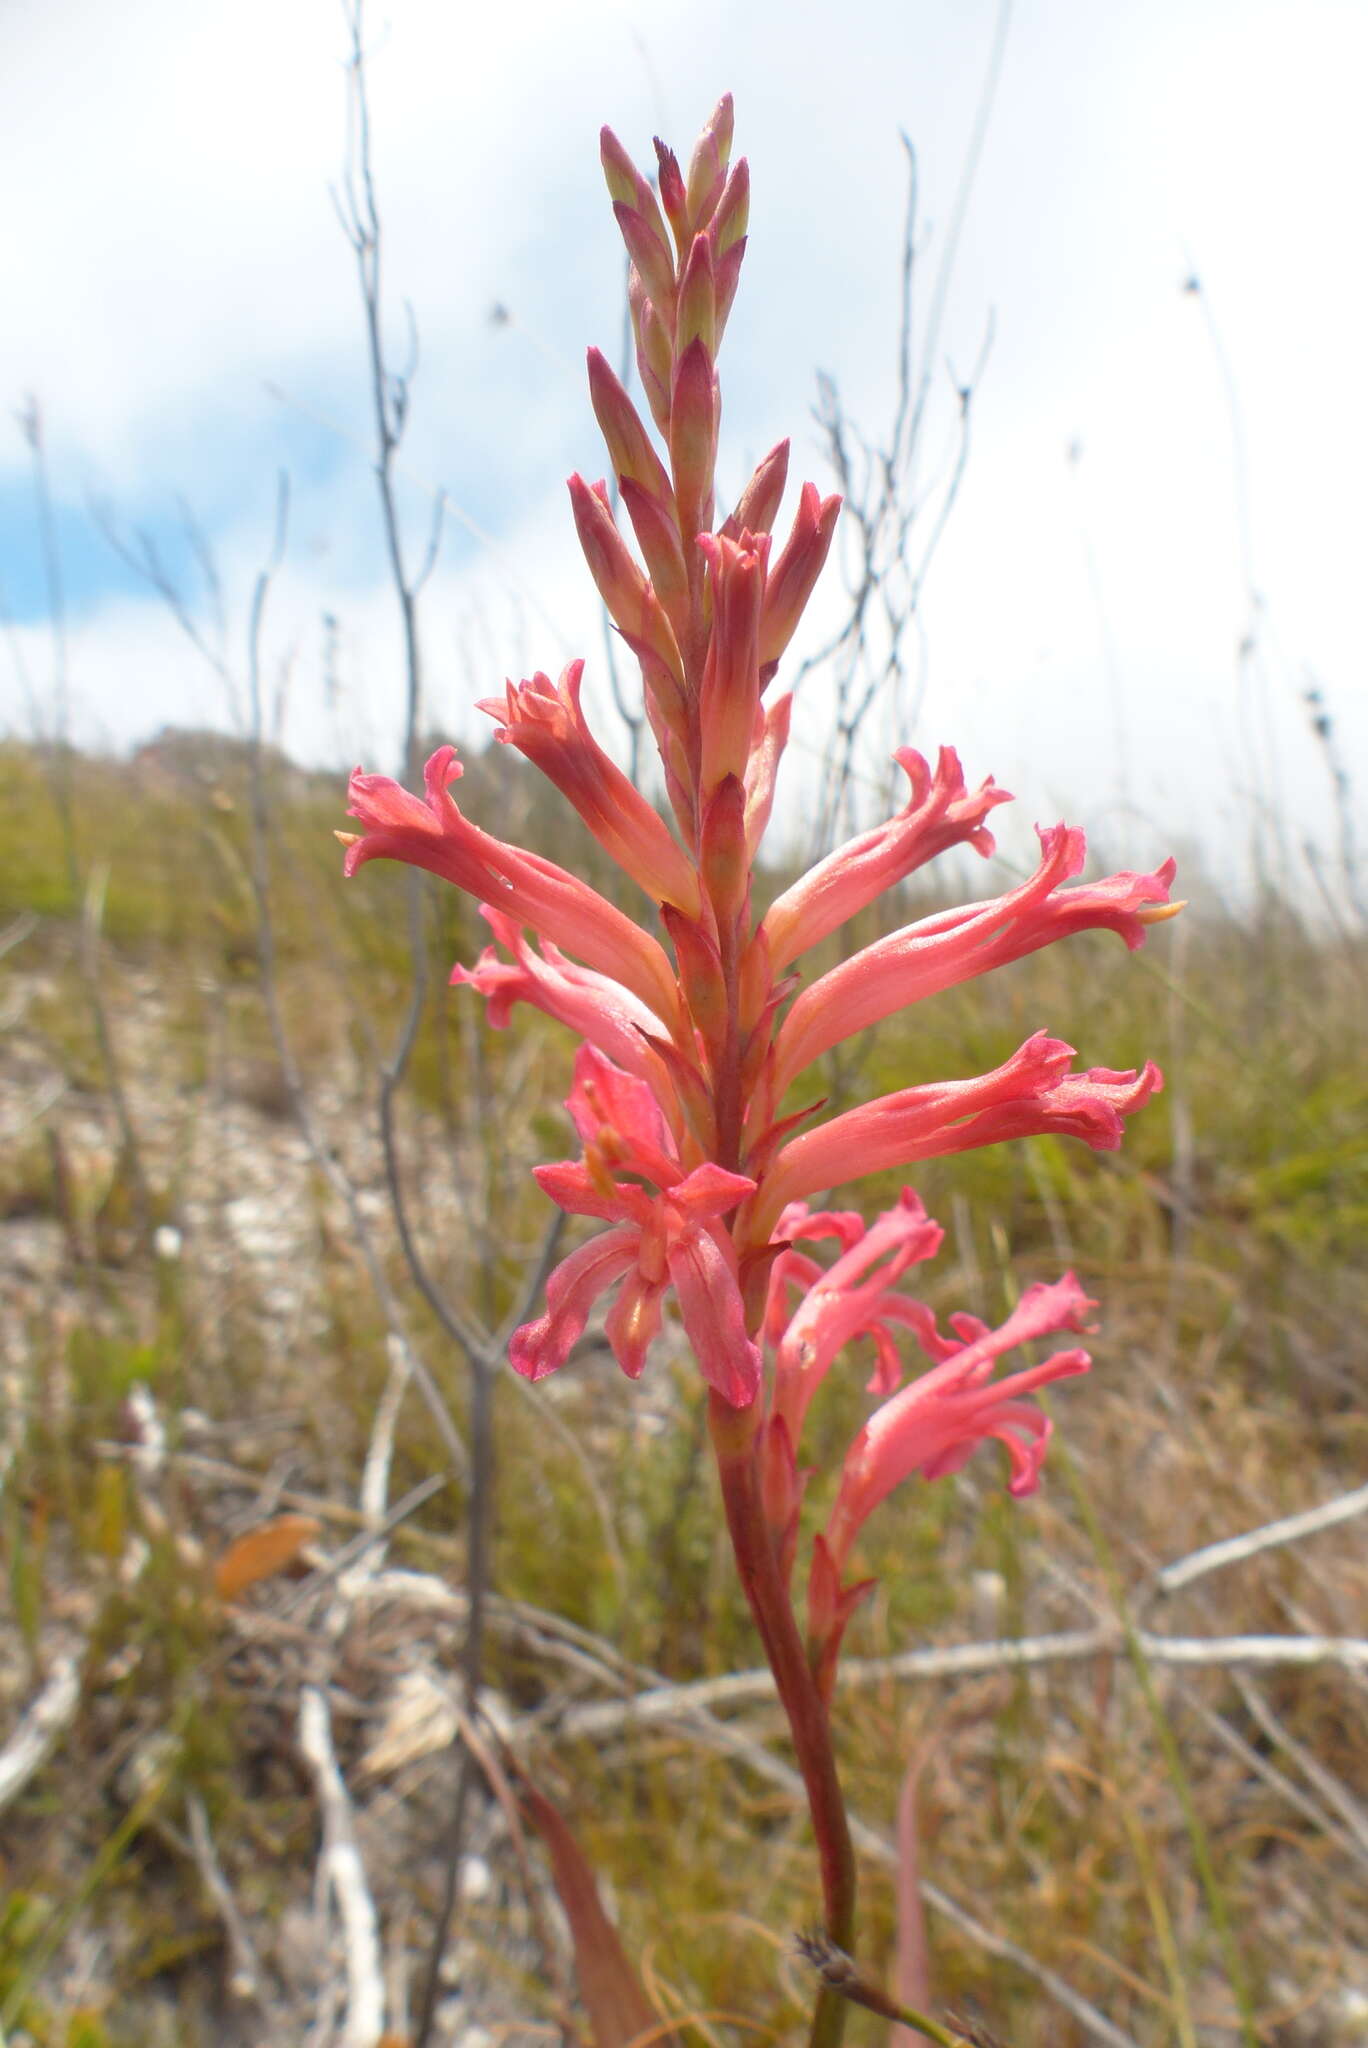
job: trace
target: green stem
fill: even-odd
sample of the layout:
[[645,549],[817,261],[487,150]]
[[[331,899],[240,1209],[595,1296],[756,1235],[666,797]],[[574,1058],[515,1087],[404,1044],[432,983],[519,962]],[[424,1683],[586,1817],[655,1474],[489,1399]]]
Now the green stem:
[[[841,1949],[851,1949],[856,1905],[856,1868],[826,1708],[819,1693],[763,1512],[756,1454],[758,1411],[736,1411],[716,1393],[710,1395],[709,1422],[738,1572],[783,1704],[807,1795],[819,1859],[827,1936]],[[838,2048],[844,2032],[846,2002],[838,1992],[824,1985],[817,1995],[808,2048]]]

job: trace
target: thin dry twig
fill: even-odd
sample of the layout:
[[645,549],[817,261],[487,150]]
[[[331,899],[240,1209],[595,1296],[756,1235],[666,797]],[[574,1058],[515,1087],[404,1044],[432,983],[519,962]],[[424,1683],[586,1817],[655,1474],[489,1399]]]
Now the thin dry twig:
[[1368,1483],[1318,1506],[1268,1523],[1241,1535],[1215,1542],[1164,1568],[1156,1574],[1155,1585],[1160,1593],[1171,1594],[1201,1577],[1265,1551],[1317,1533],[1368,1511]]
[[[341,1929],[347,1986],[345,2017],[338,2036],[339,2048],[374,2048],[383,2030],[385,2015],[384,1973],[377,1915],[357,1842],[350,1798],[338,1767],[332,1742],[330,1713],[325,1695],[317,1687],[304,1687],[299,1704],[299,1748],[312,1773],[324,1823],[318,1877],[321,1899],[335,1902]],[[326,1951],[326,1922],[319,1949]]]
[[216,1852],[203,1802],[195,1793],[187,1799],[190,1845],[203,1882],[222,1920],[228,1949],[229,1969],[227,1983],[231,1996],[244,2001],[256,1999],[260,1993],[261,1969],[251,1937]]
[[47,1760],[75,1718],[80,1700],[79,1659],[68,1653],[55,1660],[47,1680],[0,1751],[0,1811],[10,1804]]
[[[836,1685],[845,1691],[877,1686],[890,1680],[954,1677],[1080,1661],[1123,1649],[1126,1639],[1120,1628],[1107,1626],[1038,1637],[974,1643],[906,1652],[887,1657],[845,1660],[837,1669]],[[594,1739],[628,1725],[658,1724],[719,1707],[739,1706],[773,1698],[774,1688],[770,1671],[759,1668],[692,1683],[654,1688],[629,1699],[593,1703],[570,1709],[560,1720],[561,1732],[574,1739]],[[1255,1636],[1175,1638],[1137,1631],[1138,1643],[1151,1662],[1179,1665],[1306,1665],[1335,1662],[1349,1668],[1368,1668],[1368,1640],[1318,1636]]]

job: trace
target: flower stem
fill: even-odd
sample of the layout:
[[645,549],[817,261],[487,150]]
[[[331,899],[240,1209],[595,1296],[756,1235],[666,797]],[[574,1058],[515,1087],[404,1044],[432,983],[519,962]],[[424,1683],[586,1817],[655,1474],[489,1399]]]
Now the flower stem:
[[[756,1453],[758,1409],[736,1410],[714,1391],[709,1396],[709,1422],[737,1569],[785,1710],[808,1800],[820,1865],[826,1934],[839,1948],[851,1949],[856,1899],[856,1868],[825,1703],[821,1699],[763,1513]],[[846,2005],[839,1993],[824,1985],[817,1995],[808,2048],[839,2048],[844,2030]]]

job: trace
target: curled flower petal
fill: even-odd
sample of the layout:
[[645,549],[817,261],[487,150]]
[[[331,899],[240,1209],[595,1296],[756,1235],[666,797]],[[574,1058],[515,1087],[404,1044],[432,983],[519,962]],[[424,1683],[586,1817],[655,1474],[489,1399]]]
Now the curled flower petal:
[[505,697],[482,700],[478,707],[500,721],[495,738],[525,754],[570,801],[598,841],[654,902],[668,901],[695,918],[701,909],[698,873],[660,816],[592,737],[581,706],[583,661],[568,664],[557,685],[542,672],[519,684],[507,683]]
[[884,1402],[858,1434],[845,1460],[840,1488],[825,1536],[833,1562],[841,1570],[855,1536],[869,1514],[899,1483],[918,1472],[931,1479],[959,1469],[978,1443],[992,1436],[1005,1444],[1012,1464],[1010,1489],[1016,1496],[1035,1489],[1049,1434],[1049,1421],[1023,1397],[1058,1379],[1086,1372],[1092,1363],[1087,1352],[1074,1348],[996,1382],[991,1378],[998,1357],[1019,1344],[1062,1330],[1085,1331],[1092,1304],[1071,1273],[1055,1284],[1032,1286],[1000,1328],[984,1332]]
[[1098,1151],[1118,1148],[1125,1119],[1162,1086],[1162,1075],[1152,1062],[1138,1073],[1099,1069],[1070,1074],[1073,1048],[1038,1032],[996,1070],[967,1080],[914,1087],[877,1098],[790,1140],[779,1152],[746,1219],[747,1238],[764,1243],[785,1204],[818,1189],[829,1188],[880,1170],[1012,1138],[1050,1133],[1077,1137]]
[[775,1086],[778,1097],[809,1064],[837,1043],[917,1001],[1017,959],[1078,931],[1100,927],[1118,932],[1133,950],[1144,938],[1143,906],[1166,901],[1175,869],[1171,859],[1151,874],[1124,873],[1067,890],[1059,885],[1081,872],[1087,847],[1083,832],[1061,826],[1041,830],[1042,859],[1034,875],[1016,890],[969,908],[936,914],[878,940],[826,974],[797,996],[776,1040]]
[[538,1381],[561,1367],[584,1330],[594,1301],[635,1264],[639,1233],[629,1225],[600,1235],[576,1250],[557,1266],[547,1282],[547,1314],[516,1329],[510,1342],[509,1358],[513,1368],[530,1381]]
[[424,868],[482,900],[489,901],[629,989],[674,1032],[680,1025],[678,992],[668,958],[658,943],[588,885],[550,861],[493,837],[464,817],[449,793],[449,784],[464,773],[453,746],[443,746],[428,759],[425,769],[426,796],[420,800],[389,778],[355,771],[349,784],[349,814],[361,821],[365,833],[348,844],[343,871],[349,877],[371,858],[391,858]]
[[492,946],[485,948],[473,970],[457,964],[450,976],[452,984],[471,986],[486,999],[489,1020],[494,1029],[506,1028],[515,1004],[523,1001],[561,1022],[629,1072],[649,1081],[658,1097],[665,1086],[665,1071],[657,1055],[651,1052],[647,1039],[663,1035],[663,1023],[636,996],[611,978],[571,961],[547,940],[539,953],[529,945],[516,921],[491,904],[481,904],[480,911],[500,944],[514,957],[504,962]]
[[905,1189],[899,1202],[867,1228],[809,1288],[790,1318],[775,1353],[774,1410],[784,1416],[795,1445],[799,1442],[808,1407],[837,1353],[858,1336],[881,1333],[886,1306],[896,1299],[890,1292],[910,1264],[933,1257],[945,1233],[926,1213],[914,1191]]
[[923,756],[908,746],[894,754],[911,785],[908,801],[892,819],[852,839],[812,867],[771,905],[763,921],[776,973],[915,870],[955,844],[968,843],[985,858],[994,851],[994,839],[982,822],[992,808],[1011,799],[988,778],[972,793],[967,790],[957,753],[949,747],[941,747],[934,776]]
[[743,1409],[753,1404],[761,1385],[761,1354],[747,1333],[744,1308],[732,1255],[728,1257],[717,1237],[704,1228],[683,1233],[668,1251],[669,1270],[677,1292],[684,1326],[706,1381],[734,1408]]

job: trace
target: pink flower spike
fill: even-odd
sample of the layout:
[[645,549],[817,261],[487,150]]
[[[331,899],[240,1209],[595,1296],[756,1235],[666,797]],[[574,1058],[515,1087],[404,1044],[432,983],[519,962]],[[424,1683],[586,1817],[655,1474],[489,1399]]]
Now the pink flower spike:
[[1011,1467],[1010,1492],[1019,1497],[1036,1487],[1050,1431],[1048,1420],[1025,1397],[1043,1385],[1090,1370],[1090,1354],[1075,1348],[995,1382],[991,1377],[997,1358],[1017,1345],[1062,1330],[1087,1331],[1087,1314],[1095,1305],[1083,1293],[1073,1274],[1056,1283],[1031,1287],[1004,1324],[969,1343],[884,1402],[858,1434],[844,1462],[842,1481],[825,1537],[835,1566],[842,1570],[856,1534],[870,1513],[897,1485],[917,1472],[930,1479],[958,1470],[979,1442],[996,1437],[1008,1451]]
[[696,871],[660,816],[598,744],[589,729],[581,707],[583,661],[570,662],[555,686],[543,672],[518,685],[508,682],[505,697],[481,700],[478,707],[499,721],[496,739],[514,747],[535,764],[572,804],[598,841],[654,902],[670,901],[687,915],[697,917],[702,907]]
[[1171,859],[1151,874],[1124,873],[1070,889],[1059,886],[1081,871],[1087,849],[1083,832],[1061,826],[1040,830],[1042,859],[1034,876],[1005,895],[964,909],[936,914],[873,943],[817,980],[796,999],[776,1042],[776,1089],[780,1095],[801,1072],[831,1046],[927,996],[979,976],[1074,933],[1095,927],[1117,931],[1132,949],[1144,941],[1146,904],[1166,902],[1175,867]]
[[778,1153],[747,1223],[747,1239],[764,1243],[786,1202],[889,1168],[1018,1137],[1051,1133],[1077,1137],[1098,1151],[1118,1149],[1125,1119],[1162,1086],[1162,1076],[1151,1061],[1139,1074],[1100,1069],[1070,1074],[1073,1048],[1038,1032],[999,1068],[972,1079],[908,1088],[859,1106],[791,1139]]
[[1010,800],[1009,792],[997,788],[990,776],[972,793],[967,790],[958,756],[952,748],[941,747],[934,776],[924,758],[912,748],[900,748],[894,757],[907,775],[911,788],[907,803],[891,820],[850,840],[814,866],[771,905],[763,920],[776,973],[903,879],[953,845],[967,843],[986,858],[994,851],[994,839],[982,822],[993,807]]
[[349,812],[366,830],[348,844],[343,871],[349,877],[372,858],[391,858],[421,867],[484,901],[488,901],[632,991],[660,1021],[667,1036],[682,1028],[677,985],[668,958],[658,943],[588,885],[550,861],[495,839],[463,816],[447,788],[463,772],[453,747],[443,746],[430,757],[425,768],[426,798],[418,799],[389,778],[355,770],[349,783]]

